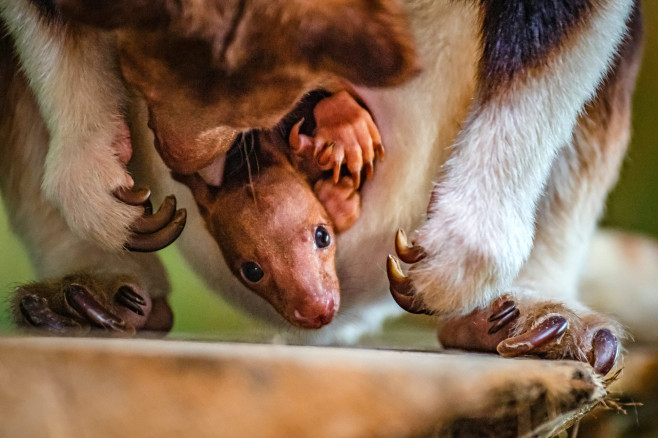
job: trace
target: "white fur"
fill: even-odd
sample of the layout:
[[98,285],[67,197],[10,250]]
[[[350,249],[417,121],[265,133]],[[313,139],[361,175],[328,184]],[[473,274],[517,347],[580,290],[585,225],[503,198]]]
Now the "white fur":
[[471,113],[438,182],[436,202],[431,206],[431,217],[418,232],[417,240],[430,256],[414,267],[409,274],[427,307],[443,312],[465,312],[487,303],[510,287],[529,254],[533,244],[536,204],[548,179],[553,161],[559,150],[569,142],[579,113],[593,94],[606,71],[625,30],[625,21],[633,2],[620,2],[608,2],[595,11],[587,25],[567,47],[551,60],[548,67],[532,73],[523,83],[515,84],[513,92],[494,97],[483,104],[476,99]]
[[[398,88],[385,90],[357,89],[378,124],[387,154],[385,162],[376,163],[374,179],[363,186],[361,217],[354,227],[338,237],[337,268],[341,284],[341,310],[330,326],[320,331],[315,339],[326,343],[333,339],[352,341],[392,313],[374,307],[379,318],[364,310],[389,295],[384,267],[387,254],[393,252],[393,237],[397,228],[413,229],[422,223],[434,180],[442,171],[440,204],[433,206],[436,214],[421,229],[417,239],[436,256],[422,268],[410,273],[425,301],[434,309],[446,312],[463,312],[511,289],[513,281],[532,248],[536,204],[551,171],[554,156],[567,144],[583,102],[591,97],[622,34],[628,2],[605,10],[591,22],[591,29],[555,61],[554,67],[525,84],[520,93],[505,101],[497,100],[484,107],[473,101],[478,51],[478,9],[468,2],[430,1],[406,4],[419,47],[424,71],[418,78]],[[174,192],[190,213],[187,228],[179,242],[185,256],[211,287],[243,310],[278,323],[282,321],[269,305],[242,286],[229,272],[183,186],[171,182],[153,163],[159,161],[146,140],[144,151],[151,156],[149,177],[159,181],[148,183],[160,193]],[[464,272],[462,262],[472,252],[490,254],[491,260],[485,271],[469,278]],[[544,289],[516,288],[520,297],[529,294],[535,300]],[[567,294],[545,298],[566,299]],[[454,287],[446,291],[444,280]]]
[[[417,239],[430,252],[430,259],[410,274],[423,298],[433,309],[448,312],[465,311],[507,290],[531,252],[536,205],[549,176],[554,158],[569,141],[579,111],[594,91],[621,36],[630,1],[611,2],[601,9],[582,36],[559,55],[550,68],[517,87],[518,93],[483,104],[476,99],[476,67],[479,54],[479,13],[476,3],[447,0],[409,0],[406,5],[425,71],[406,85],[390,90],[358,89],[380,129],[388,159],[375,165],[375,177],[362,188],[362,216],[355,226],[338,239],[337,268],[342,290],[341,311],[331,325],[319,333],[318,338],[328,342],[332,337],[354,342],[362,332],[378,326],[386,315],[400,313],[388,296],[385,268],[386,254],[393,251],[393,237],[398,226],[410,230],[422,224],[434,181],[439,176],[440,197],[432,207],[433,217],[420,228]],[[155,256],[114,255],[69,233],[66,224],[80,236],[92,237],[107,247],[114,248],[125,242],[126,228],[140,212],[117,203],[110,194],[116,187],[131,183],[112,145],[121,136],[123,89],[115,63],[111,36],[78,28],[75,33],[43,23],[28,0],[0,0],[0,11],[21,53],[21,61],[36,96],[22,126],[11,128],[20,133],[7,148],[26,147],[4,171],[14,176],[2,179],[13,225],[24,238],[41,277],[64,275],[78,269],[128,272],[154,285],[153,297],[169,292]],[[151,187],[155,205],[166,195],[175,192],[180,206],[189,209],[186,229],[178,243],[188,261],[210,286],[240,308],[275,323],[284,324],[271,306],[241,285],[229,271],[214,240],[207,232],[188,189],[170,179],[170,174],[155,151],[142,103],[136,98],[130,102],[130,123],[135,154],[133,166],[140,183]],[[526,279],[541,285],[555,269],[532,269]],[[26,179],[22,174],[44,163],[43,187],[48,199],[39,193],[39,172]],[[475,255],[486,261],[478,272],[469,272],[464,264]],[[545,290],[533,286],[518,294],[537,298]],[[564,230],[572,248],[580,241]],[[540,249],[532,260],[545,259]],[[36,102],[46,125],[36,114]],[[566,276],[577,279],[576,268]]]
[[108,251],[93,242],[88,241],[74,234],[51,200],[45,197],[42,188],[43,168],[48,152],[48,130],[39,113],[39,108],[32,92],[21,78],[17,78],[8,95],[0,98],[1,102],[11,105],[12,109],[0,115],[0,153],[3,158],[0,162],[2,197],[12,229],[21,236],[38,279],[53,279],[84,271],[101,277],[122,279],[149,291],[152,298],[165,296],[169,293],[170,287],[164,267],[156,255]]
[[47,22],[29,0],[1,0],[0,13],[15,43],[23,70],[33,90],[50,136],[43,178],[43,189],[47,197],[55,203],[71,229],[80,236],[93,239],[108,249],[120,249],[127,239],[129,226],[140,216],[143,209],[122,204],[111,194],[119,187],[132,185],[132,180],[119,160],[117,149],[127,147],[126,127],[121,108],[126,94],[118,69],[112,35],[79,26],[74,28]]

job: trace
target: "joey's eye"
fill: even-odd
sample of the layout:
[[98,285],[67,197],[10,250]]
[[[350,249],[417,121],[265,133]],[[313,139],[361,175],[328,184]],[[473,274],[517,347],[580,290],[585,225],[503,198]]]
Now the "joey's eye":
[[315,239],[315,243],[318,248],[324,248],[328,247],[331,243],[331,236],[327,230],[324,226],[321,225],[316,228],[314,237]]
[[253,262],[245,262],[241,267],[241,272],[243,276],[246,280],[250,282],[255,283],[259,281],[263,278],[264,274],[263,270],[261,268],[257,263]]

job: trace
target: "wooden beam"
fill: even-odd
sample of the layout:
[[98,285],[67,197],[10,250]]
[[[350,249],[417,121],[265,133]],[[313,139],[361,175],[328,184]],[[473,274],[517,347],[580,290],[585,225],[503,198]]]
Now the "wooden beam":
[[153,340],[30,338],[0,338],[0,437],[170,437],[401,437],[457,435],[514,436],[555,433],[605,398],[606,393],[600,379],[592,374],[590,366],[572,361],[554,362],[525,359],[512,360],[486,355],[223,343]]

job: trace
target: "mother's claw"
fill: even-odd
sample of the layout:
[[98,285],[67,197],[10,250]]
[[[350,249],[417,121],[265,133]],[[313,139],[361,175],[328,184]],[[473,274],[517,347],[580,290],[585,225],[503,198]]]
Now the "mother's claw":
[[550,344],[562,337],[569,325],[567,319],[558,315],[554,315],[547,318],[536,326],[526,332],[514,337],[509,338],[503,341],[497,346],[497,350],[500,355],[506,357],[514,357],[531,353],[540,353],[543,346]]
[[96,300],[84,286],[76,284],[71,284],[65,291],[65,298],[67,303],[77,312],[83,317],[98,326],[111,331],[120,332],[134,332],[122,319],[110,312]]
[[395,249],[398,256],[402,261],[408,264],[413,264],[425,258],[426,254],[425,250],[419,245],[409,245],[406,234],[402,229],[398,229],[395,240]]
[[124,187],[119,187],[114,193],[115,197],[124,203],[133,206],[138,206],[143,204],[149,200],[151,194],[150,189],[146,188],[141,188],[137,189]]
[[132,231],[139,234],[148,234],[153,233],[163,228],[171,222],[176,212],[176,198],[172,195],[166,197],[158,211],[154,214],[142,216],[135,221],[131,227]]
[[126,249],[137,252],[150,252],[157,251],[173,243],[180,235],[185,225],[187,213],[185,209],[177,210],[172,220],[164,227],[150,234],[134,234],[129,238],[128,242],[124,245]]
[[159,209],[155,214],[151,214],[152,210],[150,199],[150,190],[146,188],[134,189],[123,187],[114,192],[116,198],[130,206],[144,206],[144,214],[133,223],[130,228],[133,234],[124,245],[126,249],[138,252],[150,252],[157,251],[171,244],[178,238],[184,227],[186,220],[186,209],[176,210],[176,200],[173,195],[167,196]]
[[416,295],[410,280],[403,273],[400,266],[399,261],[396,257],[389,255],[387,262],[387,271],[390,287],[390,291],[397,304],[407,312],[417,314],[433,314],[422,303]]
[[501,329],[520,316],[520,310],[516,307],[516,303],[511,300],[507,300],[501,301],[496,303],[496,311],[488,318],[488,322],[492,323],[488,330],[488,334],[494,334],[500,331]]
[[605,375],[611,370],[615,363],[619,348],[619,344],[617,339],[609,329],[601,329],[596,333],[592,339],[592,350],[588,359],[595,371],[601,375]]
[[46,330],[49,332],[57,334],[67,334],[76,332],[85,333],[89,331],[89,327],[78,322],[73,319],[66,316],[57,314],[49,307],[46,299],[34,294],[30,294],[23,297],[19,304],[20,311],[26,322],[33,327]]

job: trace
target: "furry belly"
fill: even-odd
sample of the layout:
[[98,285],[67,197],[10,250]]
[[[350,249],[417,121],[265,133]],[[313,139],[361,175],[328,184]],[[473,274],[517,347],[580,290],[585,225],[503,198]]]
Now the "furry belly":
[[[386,160],[375,164],[374,178],[364,185],[362,193],[362,214],[355,226],[338,237],[336,267],[341,286],[341,306],[338,315],[326,330],[335,333],[349,319],[350,326],[359,326],[363,321],[354,321],[353,308],[367,306],[377,301],[389,298],[385,269],[386,256],[393,251],[393,239],[397,228],[415,229],[424,217],[433,181],[449,154],[449,147],[457,135],[468,110],[475,86],[476,61],[478,57],[477,12],[469,3],[447,1],[409,1],[407,7],[421,56],[423,71],[418,77],[403,86],[392,89],[376,89],[356,88],[357,92],[370,109],[380,131],[386,152]],[[250,314],[275,323],[284,323],[270,305],[236,281],[225,264],[219,249],[206,229],[188,189],[173,181],[168,170],[153,148],[152,135],[145,126],[146,112],[141,104],[133,108],[133,126],[140,126],[139,135],[133,135],[135,163],[139,166],[133,173],[152,188],[154,201],[165,194],[175,193],[181,207],[188,207],[187,227],[177,243],[187,260],[208,285],[234,305]]]

